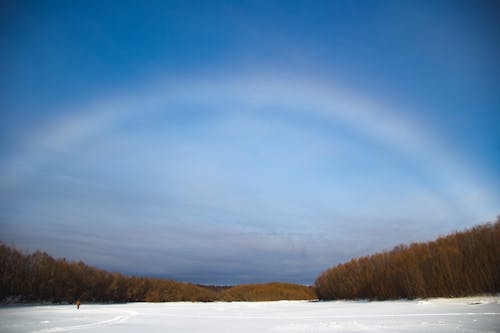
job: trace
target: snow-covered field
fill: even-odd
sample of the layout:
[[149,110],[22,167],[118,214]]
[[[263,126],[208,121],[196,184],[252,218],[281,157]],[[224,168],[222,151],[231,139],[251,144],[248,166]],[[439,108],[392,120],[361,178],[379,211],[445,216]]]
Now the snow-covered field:
[[174,333],[187,332],[234,332],[238,333],[255,332],[439,332],[500,332],[500,297],[478,297],[476,298],[442,299],[414,301],[355,302],[347,301],[323,302],[312,302],[300,301],[296,302],[220,303],[136,303],[113,305],[93,305],[83,304],[78,311],[75,306],[64,305],[46,306],[17,306],[0,308],[0,332],[62,332],[71,331],[94,332],[170,332]]

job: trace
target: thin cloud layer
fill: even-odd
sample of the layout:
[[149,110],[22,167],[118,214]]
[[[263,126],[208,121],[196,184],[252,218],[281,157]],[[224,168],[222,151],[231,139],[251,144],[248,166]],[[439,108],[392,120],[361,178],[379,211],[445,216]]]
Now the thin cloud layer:
[[[417,124],[408,122],[395,110],[389,110],[354,94],[308,80],[289,82],[252,77],[212,82],[200,80],[176,86],[171,83],[153,87],[153,93],[124,95],[59,119],[27,140],[26,148],[3,164],[2,179],[12,180],[10,173],[18,174],[14,182],[3,181],[3,219],[5,240],[36,248],[48,243],[53,244],[53,251],[117,270],[168,276],[198,282],[234,283],[279,279],[305,283],[332,261],[339,261],[402,242],[430,238],[447,228],[432,226],[436,222],[454,228],[468,222],[463,216],[477,220],[485,219],[496,208],[492,202],[494,191],[475,181],[472,168],[466,173],[443,155],[438,141]],[[468,206],[467,192],[479,193],[483,201]],[[418,231],[423,225],[412,225],[417,221],[427,221],[426,232]],[[16,169],[21,164],[29,165],[29,172]],[[151,256],[157,264],[154,269],[149,266]],[[308,267],[304,273],[297,272],[297,267]],[[365,246],[352,246],[353,241]],[[37,231],[39,222],[45,226]]]
[[0,241],[30,250],[43,250],[104,268],[132,274],[161,276],[211,284],[278,280],[309,283],[325,268],[352,257],[386,249],[403,242],[423,241],[494,218],[500,210],[498,141],[499,104],[497,81],[500,73],[498,14],[487,2],[431,4],[383,1],[358,5],[344,1],[239,3],[220,1],[204,4],[183,1],[163,3],[99,3],[78,1],[58,4],[13,3],[3,6],[0,38]]

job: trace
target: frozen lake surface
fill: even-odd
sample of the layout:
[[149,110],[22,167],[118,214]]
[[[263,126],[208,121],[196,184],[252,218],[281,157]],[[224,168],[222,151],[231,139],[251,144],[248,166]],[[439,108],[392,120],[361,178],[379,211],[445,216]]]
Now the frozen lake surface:
[[93,305],[83,304],[78,311],[75,306],[69,305],[18,306],[0,308],[0,332],[66,332],[70,331],[93,332],[209,332],[337,332],[500,332],[500,297],[476,297],[474,298],[439,299],[408,301],[360,302],[352,301],[318,302],[296,301],[243,303],[245,302],[219,303],[137,303],[110,305]]

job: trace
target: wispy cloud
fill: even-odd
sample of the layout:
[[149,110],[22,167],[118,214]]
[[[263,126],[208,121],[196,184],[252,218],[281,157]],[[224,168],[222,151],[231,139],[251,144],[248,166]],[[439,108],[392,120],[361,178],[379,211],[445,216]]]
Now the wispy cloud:
[[[495,197],[496,191],[488,187],[484,180],[479,179],[472,165],[455,151],[440,144],[440,138],[418,124],[405,118],[405,110],[384,106],[384,101],[378,102],[367,99],[363,94],[350,92],[333,84],[302,77],[284,77],[277,79],[257,75],[245,77],[232,78],[180,80],[156,83],[148,91],[130,92],[83,107],[63,113],[64,116],[49,123],[37,132],[28,136],[26,142],[12,157],[0,172],[3,186],[23,177],[23,169],[35,169],[47,161],[56,158],[57,153],[78,148],[78,144],[112,130],[120,121],[145,116],[152,113],[180,112],[178,106],[187,103],[195,103],[207,113],[217,110],[225,110],[230,114],[247,114],[255,111],[273,113],[273,109],[286,114],[296,114],[319,119],[327,124],[336,124],[340,122],[352,130],[366,136],[374,142],[394,149],[394,152],[412,161],[415,166],[428,173],[435,181],[440,182],[453,193],[460,191],[474,192],[473,197],[485,200]],[[235,124],[235,131],[245,130],[250,124]]]
[[[234,78],[175,80],[154,84],[147,90],[125,93],[64,114],[33,134],[3,161],[0,176],[2,233],[7,241],[53,250],[54,254],[83,259],[100,266],[123,271],[132,260],[137,270],[159,275],[165,273],[193,280],[202,270],[209,278],[233,271],[240,271],[239,281],[256,280],[249,272],[281,271],[274,277],[296,276],[297,282],[303,282],[331,263],[407,240],[414,241],[490,218],[496,214],[498,194],[479,178],[466,158],[458,158],[453,147],[442,146],[438,135],[430,133],[426,127],[407,118],[401,109],[387,106],[391,101],[377,102],[329,83],[296,77],[275,79],[264,76],[248,76]],[[151,256],[155,262],[164,263],[155,269],[148,268]],[[295,271],[297,266],[309,267],[308,274]]]

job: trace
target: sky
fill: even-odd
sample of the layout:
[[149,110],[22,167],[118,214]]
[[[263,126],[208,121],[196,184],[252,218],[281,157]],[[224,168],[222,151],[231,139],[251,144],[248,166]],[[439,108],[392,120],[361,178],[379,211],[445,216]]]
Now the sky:
[[495,1],[358,1],[2,1],[0,16],[0,241],[26,251],[44,250],[53,256],[82,261],[106,270],[206,284],[230,284],[281,281],[309,284],[325,269],[352,258],[394,248],[397,244],[431,240],[441,235],[495,220],[500,211],[500,9]]

